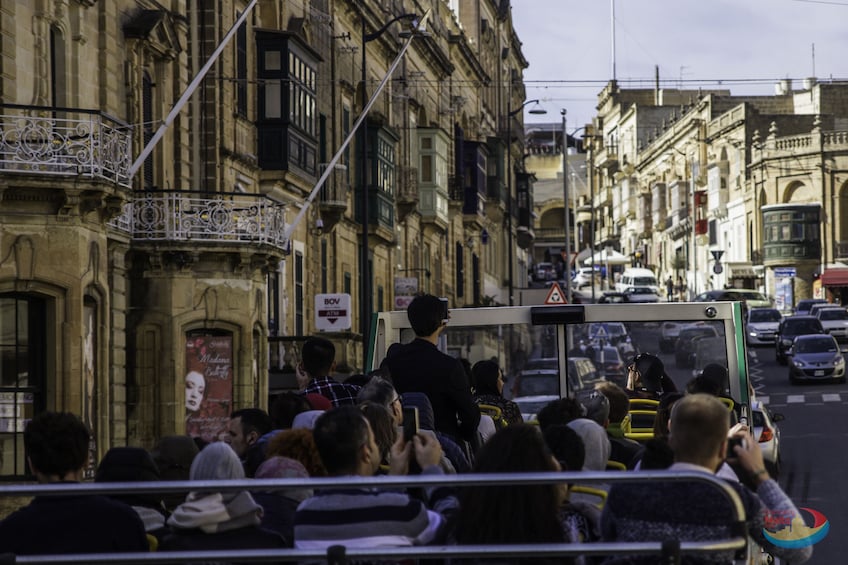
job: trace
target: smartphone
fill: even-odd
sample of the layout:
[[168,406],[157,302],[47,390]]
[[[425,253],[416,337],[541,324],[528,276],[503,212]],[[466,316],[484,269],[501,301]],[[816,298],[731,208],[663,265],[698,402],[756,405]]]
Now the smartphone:
[[732,437],[728,440],[727,457],[735,457],[734,447],[738,445],[743,448],[743,449],[747,447],[746,440],[742,437],[736,436]]
[[419,413],[417,407],[403,407],[403,433],[404,441],[409,443],[419,430]]
[[442,319],[443,323],[447,323],[449,318],[448,298],[440,298],[443,307],[442,312]]

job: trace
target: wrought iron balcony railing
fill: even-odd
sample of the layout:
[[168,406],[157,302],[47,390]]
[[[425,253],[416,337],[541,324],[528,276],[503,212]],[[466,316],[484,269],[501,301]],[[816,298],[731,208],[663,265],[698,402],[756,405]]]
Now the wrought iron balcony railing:
[[99,111],[93,110],[15,105],[0,105],[0,171],[7,173],[58,175],[70,175],[109,180],[127,188],[132,184],[128,173],[132,158],[132,127]]
[[206,193],[179,191],[154,191],[140,194],[125,206],[122,214],[110,222],[111,226],[131,234],[133,240],[146,241],[198,241],[222,243],[250,242],[256,244],[265,244],[285,249],[287,243],[284,239],[285,223],[285,206],[263,196],[238,193],[217,193],[213,195]]

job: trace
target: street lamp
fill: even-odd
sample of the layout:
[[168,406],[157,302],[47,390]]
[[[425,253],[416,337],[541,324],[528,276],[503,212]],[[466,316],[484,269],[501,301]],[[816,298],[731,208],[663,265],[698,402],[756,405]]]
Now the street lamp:
[[[575,129],[569,134],[567,131],[566,109],[561,109],[562,121],[562,137],[563,173],[563,191],[565,256],[563,257],[565,264],[564,269],[566,289],[565,290],[567,303],[571,303],[572,299],[570,268],[570,246],[571,242],[569,210],[568,203],[568,138],[570,134],[572,136],[579,131],[585,129],[586,126],[581,126]],[[592,259],[592,278],[593,300],[594,303],[594,259]],[[592,245],[591,253],[593,258],[594,252],[594,245]],[[591,221],[594,222],[593,216]]]
[[[369,262],[370,258],[369,233],[369,179],[367,147],[368,139],[368,128],[365,122],[360,132],[360,211],[361,215],[360,302],[360,320],[363,342],[363,362],[367,362],[370,341],[371,327],[371,315],[372,281]],[[415,28],[419,27],[413,22],[418,19],[418,15],[409,13],[396,16],[372,33],[367,33],[364,5],[360,2],[362,52],[361,63],[362,102],[364,108],[367,99],[367,43],[375,40],[382,36],[393,23],[403,20],[412,20]]]
[[518,114],[529,104],[535,104],[535,106],[529,110],[529,114],[539,115],[543,115],[547,113],[545,109],[540,106],[538,99],[530,100],[525,101],[521,106],[514,110],[511,107],[511,82],[507,104],[507,124],[506,128],[507,154],[507,190],[508,194],[507,203],[507,223],[508,245],[508,298],[509,306],[514,306],[514,272],[513,257],[514,251],[512,222],[513,212],[513,196],[512,183],[513,175],[511,157],[511,121],[514,116]]

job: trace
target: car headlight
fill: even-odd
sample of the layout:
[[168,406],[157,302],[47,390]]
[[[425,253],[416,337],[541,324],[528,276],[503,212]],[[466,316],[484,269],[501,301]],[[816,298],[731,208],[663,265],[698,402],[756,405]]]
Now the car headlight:
[[754,331],[750,331],[749,334],[752,337],[757,337],[758,335],[758,333],[755,329]]
[[840,354],[839,354],[835,357],[833,362],[835,366],[844,365],[845,361],[844,357]]
[[802,360],[796,358],[792,360],[792,364],[797,367],[802,367],[806,366],[806,363]]
[[781,344],[786,347],[788,347],[792,345],[792,340],[784,339],[782,341],[781,339]]

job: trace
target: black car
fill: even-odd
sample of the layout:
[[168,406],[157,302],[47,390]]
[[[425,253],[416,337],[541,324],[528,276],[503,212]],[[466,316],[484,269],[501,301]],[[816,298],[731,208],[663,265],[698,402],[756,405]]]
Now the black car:
[[776,361],[782,365],[787,365],[787,359],[786,352],[792,346],[793,340],[796,336],[812,334],[824,334],[825,332],[821,323],[818,318],[811,316],[798,315],[785,318],[779,325],[775,338],[775,345]]
[[798,301],[793,311],[795,315],[808,315],[813,304],[822,303],[826,303],[827,301],[823,299],[803,299]]

